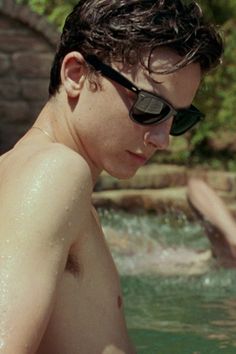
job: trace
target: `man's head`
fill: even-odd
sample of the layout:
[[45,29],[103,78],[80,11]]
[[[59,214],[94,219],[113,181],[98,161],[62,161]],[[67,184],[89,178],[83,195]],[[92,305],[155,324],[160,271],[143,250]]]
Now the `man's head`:
[[129,178],[158,150],[166,149],[169,143],[169,135],[180,135],[193,126],[199,119],[198,111],[191,105],[200,83],[203,74],[218,64],[222,53],[222,39],[212,25],[205,24],[199,7],[193,2],[187,6],[178,0],[81,0],[67,18],[51,72],[50,95],[59,98],[51,101],[56,103],[60,109],[57,113],[65,117],[78,150],[100,172],[103,168],[110,174],[118,178]]
[[[172,48],[182,59],[170,67],[158,70],[163,73],[172,72],[193,62],[199,63],[203,74],[219,63],[222,52],[222,40],[214,26],[207,24],[203,18],[200,8],[194,1],[185,6],[181,0],[81,0],[66,20],[58,50],[56,54],[51,73],[51,78],[49,90],[50,95],[54,95],[58,90],[61,83],[60,73],[62,61],[67,53],[74,51],[78,51],[84,56],[85,60],[88,55],[94,55],[102,61],[108,64],[115,61],[125,64],[134,65],[140,64],[148,69],[152,74],[151,59],[152,53],[162,47]],[[90,72],[95,72],[94,67],[89,66]]]

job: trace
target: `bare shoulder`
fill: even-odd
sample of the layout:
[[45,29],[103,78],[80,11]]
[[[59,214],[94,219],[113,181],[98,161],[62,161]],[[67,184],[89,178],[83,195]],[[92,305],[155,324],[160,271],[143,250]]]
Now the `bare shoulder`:
[[47,180],[47,185],[61,183],[66,183],[65,188],[68,184],[68,188],[75,183],[78,187],[80,183],[87,181],[86,186],[92,188],[92,180],[90,174],[90,170],[88,165],[81,155],[61,144],[56,143],[41,147],[29,149],[26,147],[13,151],[0,161],[0,179],[2,183],[9,181],[14,184],[24,180],[28,182],[32,182],[36,179],[42,181],[45,179]]
[[32,150],[25,148],[13,152],[0,162],[0,194],[1,202],[0,213],[5,214],[7,219],[12,218],[13,214],[24,217],[22,221],[26,224],[32,225],[32,220],[36,225],[42,223],[48,227],[45,233],[54,234],[66,224],[73,223],[77,219],[75,215],[80,215],[83,220],[84,215],[90,204],[92,189],[92,179],[90,174],[90,170],[85,160],[75,152],[60,144],[51,144],[40,148],[32,148]]

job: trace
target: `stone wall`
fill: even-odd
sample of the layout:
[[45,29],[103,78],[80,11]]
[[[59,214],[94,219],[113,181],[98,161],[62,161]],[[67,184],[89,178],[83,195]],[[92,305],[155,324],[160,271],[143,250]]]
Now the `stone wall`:
[[17,140],[21,137],[34,121],[46,100],[48,95],[48,86],[50,69],[56,45],[59,35],[56,29],[47,23],[45,19],[32,12],[28,7],[16,4],[13,0],[0,0],[0,153],[4,152],[13,146]]
[[236,173],[230,172],[207,170],[197,168],[191,169],[183,166],[167,165],[163,165],[154,163],[141,167],[137,172],[135,176],[127,180],[118,180],[110,176],[104,171],[100,176],[93,195],[93,203],[97,208],[101,207],[109,208],[109,207],[125,209],[132,212],[138,210],[155,211],[159,214],[168,212],[175,213],[182,210],[188,218],[193,218],[194,216],[187,199],[186,189],[189,178],[193,177],[201,179],[211,186],[224,201],[236,219]]

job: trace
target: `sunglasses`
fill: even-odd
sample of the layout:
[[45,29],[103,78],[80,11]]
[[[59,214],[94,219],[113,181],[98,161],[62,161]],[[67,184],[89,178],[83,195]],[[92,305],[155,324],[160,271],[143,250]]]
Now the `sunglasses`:
[[181,135],[183,134],[204,118],[204,114],[199,111],[196,107],[192,105],[185,109],[176,110],[173,106],[164,99],[154,94],[139,88],[113,68],[103,63],[95,56],[89,55],[86,60],[95,70],[100,72],[105,77],[115,82],[136,94],[137,98],[131,108],[129,113],[130,117],[134,122],[144,126],[155,125],[159,124],[171,117],[173,117],[173,122],[170,131],[170,135],[175,136]]

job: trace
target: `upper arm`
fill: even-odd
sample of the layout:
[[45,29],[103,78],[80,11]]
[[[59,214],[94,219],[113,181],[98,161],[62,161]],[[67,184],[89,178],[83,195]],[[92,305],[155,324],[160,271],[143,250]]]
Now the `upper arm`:
[[[75,237],[73,223],[79,224],[83,222],[84,214],[88,201],[88,189],[85,185],[86,179],[86,173],[81,172],[75,161],[67,156],[59,156],[53,152],[44,157],[36,157],[35,161],[26,164],[23,171],[19,171],[19,175],[9,177],[1,184],[0,195],[1,202],[0,207],[0,309],[1,316],[0,325],[0,339],[5,345],[5,353],[32,353],[36,350],[47,323],[52,308],[57,286],[64,269],[69,250]],[[69,223],[72,227],[68,228]]]

